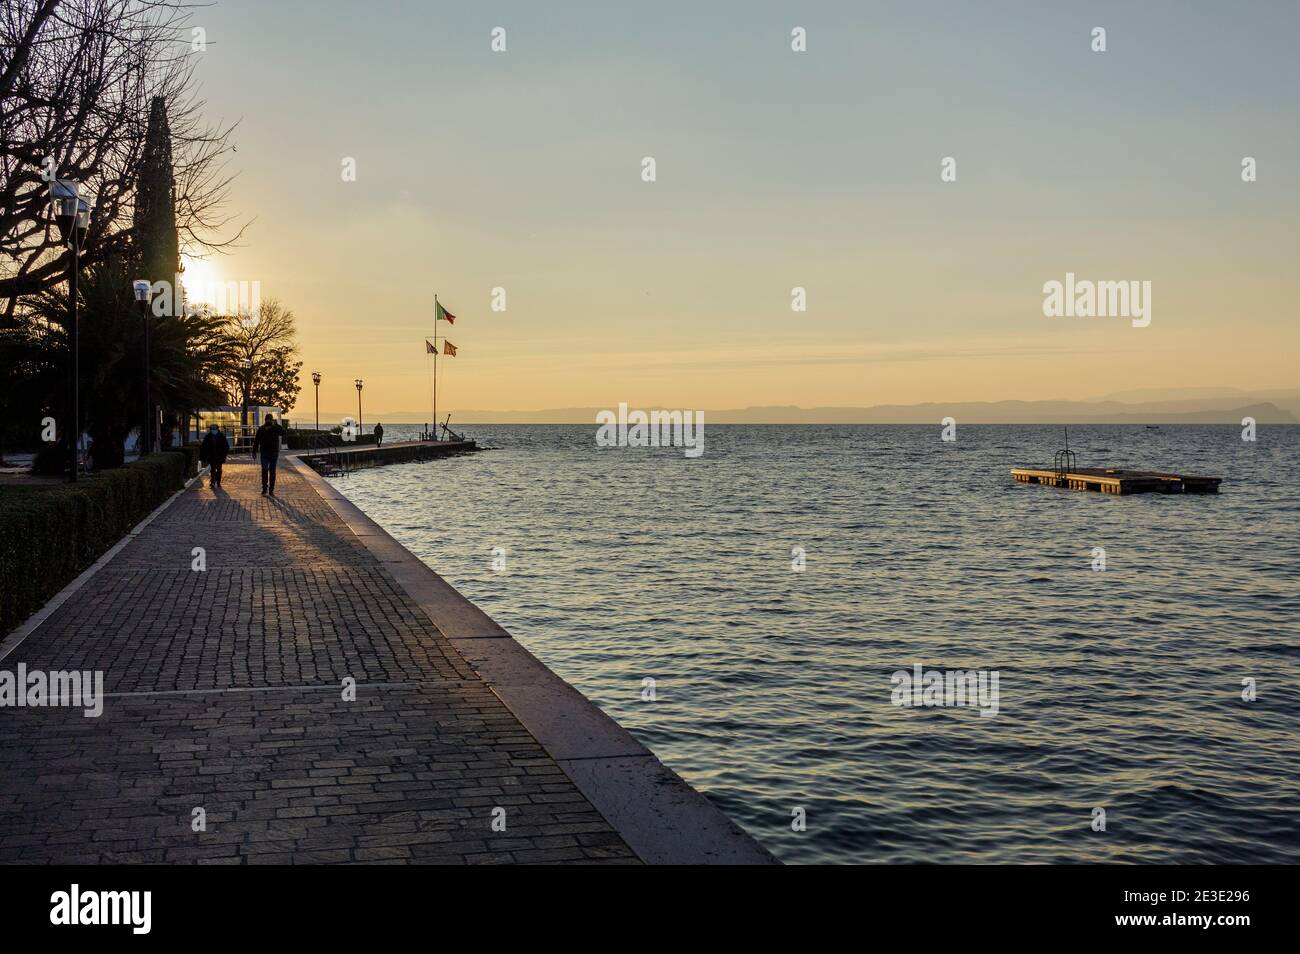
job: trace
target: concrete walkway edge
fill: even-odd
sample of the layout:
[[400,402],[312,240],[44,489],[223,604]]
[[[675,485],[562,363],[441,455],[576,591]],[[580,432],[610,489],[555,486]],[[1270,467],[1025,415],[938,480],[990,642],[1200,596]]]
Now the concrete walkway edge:
[[288,462],[328,504],[537,741],[643,862],[661,864],[775,864],[778,860],[704,796],[695,790],[592,702],[540,662],[500,626],[423,563],[305,463],[295,459]]

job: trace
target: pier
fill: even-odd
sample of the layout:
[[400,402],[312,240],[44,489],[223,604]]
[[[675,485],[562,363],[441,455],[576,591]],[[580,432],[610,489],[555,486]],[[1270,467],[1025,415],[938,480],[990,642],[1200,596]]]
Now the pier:
[[[221,491],[196,480],[162,506],[33,617],[0,642],[0,670],[27,673],[79,672],[103,675],[102,713],[93,718],[79,705],[0,707],[0,863],[774,863],[772,855],[629,734],[391,537],[299,458],[282,458],[276,497],[261,497],[258,464],[246,458],[228,460]],[[363,455],[403,454],[396,445],[347,451]]]
[[1062,470],[1047,469],[1013,468],[1010,475],[1018,482],[1043,485],[1074,490],[1092,491],[1121,495],[1149,492],[1164,493],[1218,493],[1221,478],[1146,471],[1070,467]]
[[378,446],[370,445],[348,446],[302,450],[290,452],[317,472],[328,477],[358,469],[388,464],[424,461],[479,450],[475,440],[427,441],[417,440],[391,443]]

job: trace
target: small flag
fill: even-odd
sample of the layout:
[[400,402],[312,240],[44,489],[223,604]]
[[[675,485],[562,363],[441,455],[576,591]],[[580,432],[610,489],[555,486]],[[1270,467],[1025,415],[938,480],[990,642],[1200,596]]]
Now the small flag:
[[445,320],[450,324],[454,324],[456,316],[448,311],[439,303],[435,299],[436,311],[436,320]]
[[457,350],[456,346],[444,339],[444,349],[443,354],[449,356],[456,356]]
[[429,339],[425,339],[426,349],[426,353],[433,354],[438,354],[437,348],[435,343],[430,341]]

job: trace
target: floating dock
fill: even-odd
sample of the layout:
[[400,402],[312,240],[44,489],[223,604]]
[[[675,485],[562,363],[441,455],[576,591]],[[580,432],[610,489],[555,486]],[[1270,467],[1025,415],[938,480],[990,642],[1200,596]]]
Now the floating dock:
[[1222,478],[1121,469],[1071,468],[1066,470],[1015,468],[1010,471],[1017,482],[1122,495],[1148,492],[1167,493],[1217,493]]

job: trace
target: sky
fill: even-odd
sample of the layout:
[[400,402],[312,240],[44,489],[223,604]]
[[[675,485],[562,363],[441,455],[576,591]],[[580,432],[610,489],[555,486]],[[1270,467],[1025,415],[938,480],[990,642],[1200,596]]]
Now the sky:
[[[654,2],[463,3],[330,0],[220,0],[194,12],[208,45],[194,56],[209,118],[238,122],[229,213],[250,224],[239,248],[195,266],[224,281],[254,281],[298,316],[304,384],[298,410],[311,412],[310,370],[320,370],[322,421],[355,412],[354,378],[364,379],[365,419],[428,420],[434,293],[458,318],[446,332],[459,354],[439,361],[439,410],[617,406],[713,408],[1088,398],[1133,388],[1294,387],[1299,356],[1300,62],[1300,6],[1293,3]],[[1078,280],[1151,282],[1151,320],[1044,316],[1044,282]],[[791,310],[793,288],[806,288],[807,311]],[[1245,156],[1256,159],[1256,182],[1241,181]],[[956,181],[940,180],[944,157],[955,159]],[[791,50],[794,28],[806,30],[806,52]],[[493,28],[505,29],[505,52],[491,50]],[[1106,52],[1094,52],[1093,28],[1106,29]],[[643,181],[643,158],[654,157],[656,181]],[[505,289],[505,311],[492,311],[493,288]]]

